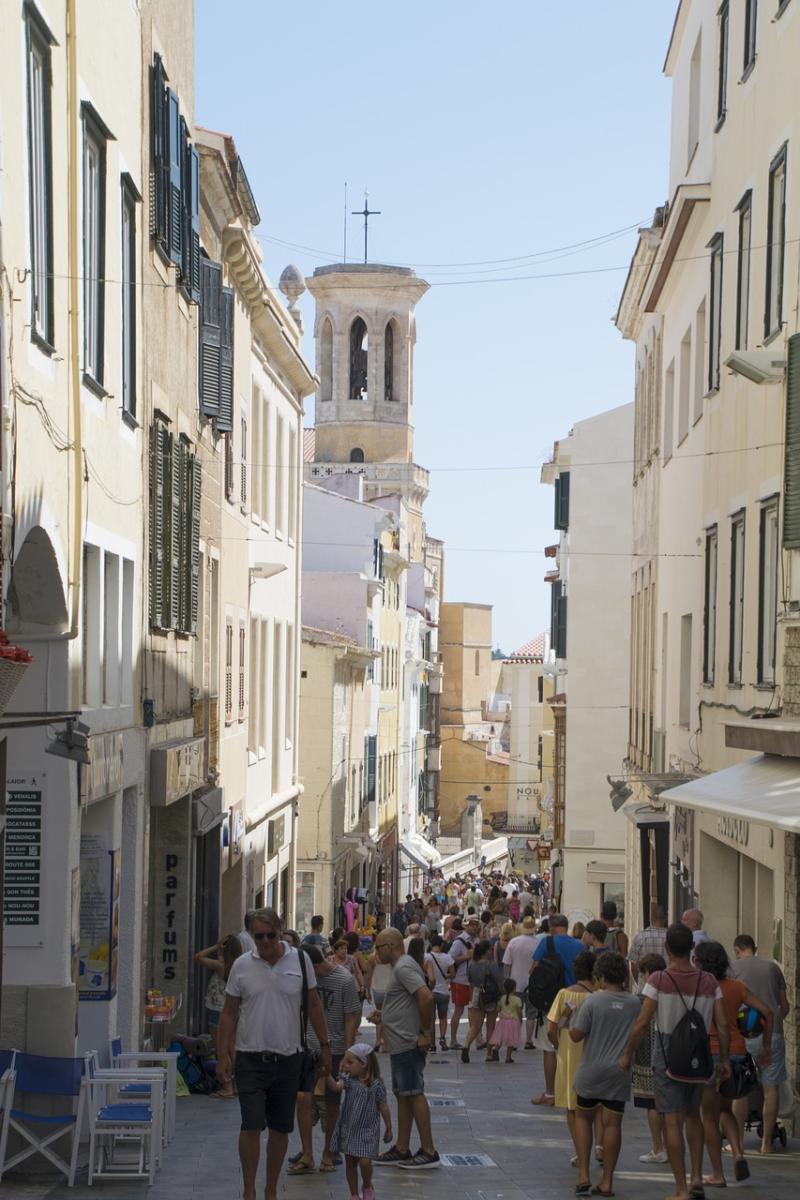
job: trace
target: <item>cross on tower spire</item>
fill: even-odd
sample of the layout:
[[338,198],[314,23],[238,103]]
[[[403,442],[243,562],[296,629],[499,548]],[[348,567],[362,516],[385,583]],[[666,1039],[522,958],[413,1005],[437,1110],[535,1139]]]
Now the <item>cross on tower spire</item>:
[[364,263],[368,263],[368,218],[372,215],[381,215],[381,210],[369,210],[368,205],[368,191],[364,191],[364,210],[354,210],[351,215],[356,215],[363,216],[364,220]]

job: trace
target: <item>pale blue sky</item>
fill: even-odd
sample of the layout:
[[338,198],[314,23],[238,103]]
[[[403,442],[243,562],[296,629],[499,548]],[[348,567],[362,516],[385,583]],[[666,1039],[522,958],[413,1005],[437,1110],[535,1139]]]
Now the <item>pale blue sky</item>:
[[[415,460],[433,471],[426,516],[429,531],[447,542],[446,598],[494,604],[494,639],[508,652],[547,626],[550,611],[542,547],[552,540],[552,489],[539,484],[537,465],[576,420],[632,400],[632,352],[611,323],[636,237],[633,231],[588,251],[530,261],[505,273],[528,275],[619,269],[503,283],[482,268],[451,265],[535,255],[648,221],[666,197],[670,88],[661,71],[678,0],[576,0],[572,3],[512,0],[492,6],[469,0],[404,0],[403,4],[281,3],[263,0],[197,0],[196,121],[234,136],[261,211],[266,268],[274,281],[290,260],[307,273],[342,253],[343,181],[349,181],[349,209],[361,208],[364,187],[381,215],[371,220],[370,260],[413,265],[434,286],[417,308]],[[363,224],[353,216],[348,225],[348,255],[358,254]],[[279,245],[274,238],[328,252],[332,257]],[[492,281],[444,287],[446,279]],[[305,353],[313,363],[313,341],[307,332]]]

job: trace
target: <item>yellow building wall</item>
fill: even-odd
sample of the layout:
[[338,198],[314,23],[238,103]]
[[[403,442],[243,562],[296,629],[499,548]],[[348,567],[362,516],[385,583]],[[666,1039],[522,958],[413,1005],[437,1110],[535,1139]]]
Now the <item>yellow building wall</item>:
[[468,795],[477,795],[481,801],[484,826],[492,813],[505,811],[507,804],[508,765],[485,757],[485,747],[480,743],[470,743],[463,740],[464,727],[442,725],[442,768],[439,787],[440,826],[442,833],[456,835],[460,830],[460,823]]
[[405,423],[373,422],[337,424],[316,423],[315,431],[315,457],[318,462],[349,463],[351,451],[355,446],[363,450],[365,462],[390,462],[411,463],[413,458],[413,428]]

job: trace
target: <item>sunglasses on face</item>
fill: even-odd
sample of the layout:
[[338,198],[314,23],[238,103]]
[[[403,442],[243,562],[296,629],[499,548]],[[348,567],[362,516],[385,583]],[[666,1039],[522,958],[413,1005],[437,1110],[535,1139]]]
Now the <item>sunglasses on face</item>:
[[254,933],[253,937],[256,942],[264,940],[275,940],[278,936],[277,932],[273,931],[267,931],[269,932]]

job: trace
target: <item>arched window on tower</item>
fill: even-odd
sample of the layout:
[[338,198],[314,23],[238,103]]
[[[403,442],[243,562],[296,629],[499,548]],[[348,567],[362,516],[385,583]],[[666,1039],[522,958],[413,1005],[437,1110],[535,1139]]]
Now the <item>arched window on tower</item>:
[[320,360],[319,364],[320,376],[320,397],[323,402],[332,400],[333,332],[330,320],[326,317],[323,323],[320,338]]
[[397,399],[397,391],[395,387],[395,328],[394,323],[391,319],[386,325],[384,339],[384,400],[390,402]]
[[350,450],[350,463],[363,463],[365,460],[363,448],[357,447]]
[[368,382],[368,336],[366,324],[361,317],[357,317],[353,320],[350,330],[350,378],[349,399],[361,399],[366,397]]

